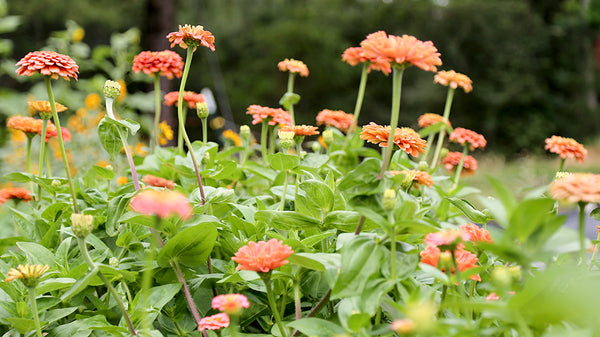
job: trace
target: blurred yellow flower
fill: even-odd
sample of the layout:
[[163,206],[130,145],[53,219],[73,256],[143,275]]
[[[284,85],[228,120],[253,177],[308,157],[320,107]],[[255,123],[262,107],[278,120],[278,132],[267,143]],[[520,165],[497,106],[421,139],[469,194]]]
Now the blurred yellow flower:
[[168,141],[173,139],[173,131],[169,125],[164,121],[161,121],[159,125],[160,130],[159,139],[159,144],[161,145],[165,145],[169,142]]
[[85,99],[85,107],[90,110],[94,110],[100,108],[101,100],[101,96],[96,93],[90,93]]
[[118,101],[120,102],[124,100],[127,94],[127,89],[126,84],[124,80],[118,80],[117,82],[119,83],[120,87],[120,94],[117,98]]
[[72,41],[75,43],[81,42],[83,39],[85,35],[85,31],[83,28],[79,27],[73,31],[72,37]]
[[144,143],[138,142],[135,146],[134,151],[136,155],[144,157],[144,156],[148,155],[147,147]]
[[222,136],[227,139],[230,139],[235,145],[236,146],[241,146],[242,144],[242,142],[240,136],[235,132],[229,129],[228,129],[224,131],[223,130]]
[[127,183],[128,181],[127,177],[123,176],[121,176],[117,178],[117,184],[119,185],[123,185]]

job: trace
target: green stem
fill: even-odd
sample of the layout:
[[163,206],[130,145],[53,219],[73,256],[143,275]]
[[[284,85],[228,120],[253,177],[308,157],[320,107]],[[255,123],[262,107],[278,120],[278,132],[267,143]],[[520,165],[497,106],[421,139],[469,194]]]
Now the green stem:
[[[39,178],[43,178],[43,173],[45,154],[46,137],[47,131],[48,120],[44,118],[43,120],[42,129],[41,142],[40,146],[39,167]],[[41,185],[38,185],[38,200],[41,200],[41,194],[42,192]]]
[[578,204],[579,208],[579,235],[581,255],[582,260],[582,264],[586,263],[587,255],[585,244],[586,239],[585,232],[585,207],[587,204],[587,202],[582,202],[581,200]]
[[[31,165],[31,152],[32,140],[33,136],[30,136],[28,132],[27,135],[27,142],[26,157],[27,173],[31,175],[32,174]],[[32,193],[34,188],[33,184],[33,181],[30,181],[30,189]],[[38,195],[38,199],[39,201],[39,197]]]
[[74,185],[71,176],[68,160],[66,154],[61,128],[60,121],[57,113],[56,108],[54,97],[51,85],[51,76],[45,76],[45,82],[50,105],[52,112],[54,123],[57,129],[58,141],[61,152],[62,157],[65,168],[66,174],[69,184],[72,198],[73,206],[74,213],[79,213],[78,211],[77,200]]
[[460,179],[461,174],[464,164],[467,154],[468,156],[469,148],[469,144],[467,143],[464,147],[463,149],[461,161],[460,161],[458,166],[455,169],[454,178],[453,176],[454,183],[452,189],[456,188],[458,186]]
[[428,160],[432,143],[435,137],[435,135],[436,134],[432,133],[428,135],[427,141],[427,145],[425,155],[423,159],[422,160],[426,162]]
[[160,75],[154,75],[154,81],[155,103],[154,129],[154,148],[161,146],[159,140],[160,133],[160,129],[159,127],[161,115],[162,102],[161,100]]
[[[289,73],[287,85],[287,93],[293,93],[294,88],[294,84],[295,74],[296,73],[290,72]],[[295,125],[294,108],[294,104],[290,104],[289,107],[289,112],[291,116],[292,124],[292,126]]]
[[387,146],[384,151],[385,152],[384,157],[379,175],[381,177],[383,176],[388,167],[394,147],[394,140],[395,130],[398,124],[399,115],[400,109],[401,93],[402,85],[402,76],[405,68],[394,68],[393,73],[393,89],[391,114],[390,129],[390,133],[388,139]]
[[295,312],[295,316],[296,320],[302,319],[301,318],[301,294],[299,281],[296,280],[294,283],[294,292]]
[[207,144],[207,118],[201,118],[202,129],[203,143],[203,144]]
[[200,322],[201,318],[190,291],[178,261],[172,259],[171,264],[176,274],[178,280],[182,285],[182,290],[187,303],[189,309],[197,325],[200,326]]
[[33,317],[35,325],[37,337],[41,337],[43,336],[40,323],[37,305],[36,296],[36,288],[34,287],[28,287],[29,296],[31,305],[31,309],[33,313]]
[[[433,158],[432,157],[431,167],[435,167],[439,158],[442,146],[444,142],[446,127],[444,126],[439,132],[436,147]],[[448,87],[448,89],[444,111],[443,115],[444,123],[447,123],[449,119],[449,116],[452,103],[455,89]]]
[[347,132],[342,151],[345,151],[349,142],[353,135],[355,129],[358,123],[360,113],[364,97],[368,75],[368,69],[369,65],[368,63],[364,63],[362,68],[361,77],[357,99],[354,110],[354,116],[353,121],[350,127]]
[[[182,130],[187,119],[187,106],[183,106],[182,109],[182,116],[179,120],[178,127],[178,152],[181,154],[185,155],[185,153],[183,147],[184,142],[183,137],[183,135],[184,131]],[[179,112],[179,107],[178,110]]]
[[178,114],[180,129],[182,133],[190,154],[195,170],[202,202],[202,205],[204,205],[206,201],[201,177],[195,154],[194,153],[193,148],[185,129],[183,114],[183,95],[185,88],[186,81],[188,76],[192,58],[193,54],[193,48],[187,48],[187,53],[186,60],[180,86],[179,92],[178,105]]
[[266,291],[269,304],[277,325],[278,325],[280,332],[283,337],[287,337],[288,335],[287,331],[284,326],[279,313],[274,297],[272,288],[271,273],[259,273],[266,287]]
[[269,126],[269,132],[268,130],[269,138],[269,144],[268,153],[271,154],[275,153],[275,141],[276,137],[275,126]]
[[[596,258],[598,251],[599,245],[595,243],[593,253],[591,257],[591,259],[589,265],[589,270],[591,270],[593,265],[593,263]],[[600,241],[600,232],[599,230],[596,241]]]
[[286,170],[285,173],[284,181],[283,192],[282,198],[280,206],[280,211],[283,211],[284,209],[286,197],[288,182],[288,170]]
[[562,172],[563,170],[566,159],[567,158],[561,158],[561,161],[559,167],[558,172]]
[[[129,164],[135,188],[137,192],[140,188],[139,180],[133,159],[131,151],[128,145],[127,138],[128,134],[124,134],[122,130],[115,126],[114,126],[119,136],[121,141]],[[113,105],[114,99],[109,97],[105,97],[106,107],[107,114],[109,118],[116,120],[116,117],[113,110]]]
[[268,126],[268,122],[264,120],[262,121],[261,134],[261,152],[263,159],[264,164],[268,167],[268,163],[267,154],[268,156],[267,149],[267,144]]

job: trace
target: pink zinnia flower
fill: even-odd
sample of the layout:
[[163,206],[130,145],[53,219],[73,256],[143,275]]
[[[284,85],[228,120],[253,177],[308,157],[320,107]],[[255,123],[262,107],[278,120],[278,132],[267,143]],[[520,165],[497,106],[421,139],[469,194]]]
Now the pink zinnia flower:
[[340,110],[334,110],[324,109],[318,113],[317,118],[316,116],[317,125],[321,125],[332,126],[338,129],[343,132],[347,133],[349,128],[351,127],[354,119],[354,115]]
[[[454,172],[455,169],[459,164],[463,156],[462,152],[450,152],[442,159],[442,164],[448,171]],[[470,175],[475,174],[478,167],[478,163],[476,159],[470,155],[466,155],[463,165],[463,168],[461,172],[461,176],[464,175]]]
[[290,246],[283,244],[283,242],[274,238],[266,242],[262,241],[256,242],[250,241],[246,246],[242,246],[235,254],[232,260],[240,264],[235,270],[248,270],[265,273],[282,266],[288,263],[287,258],[294,253]]
[[174,181],[148,174],[144,176],[142,180],[145,184],[156,187],[161,187],[166,188],[171,190],[174,189],[175,185]]
[[472,89],[472,80],[467,76],[463,74],[455,72],[453,69],[449,71],[439,71],[434,77],[434,83],[438,83],[446,86],[450,86],[452,89],[456,89],[459,87],[462,87],[466,94],[473,90]]
[[220,313],[214,315],[202,318],[200,321],[198,328],[199,331],[203,331],[207,329],[210,330],[217,330],[223,328],[229,327],[230,321],[229,316],[225,313]]
[[177,215],[181,218],[185,220],[189,219],[192,214],[192,207],[187,197],[180,192],[168,190],[145,189],[141,191],[131,199],[130,204],[131,208],[136,212],[148,215],[156,215],[162,218],[167,218],[173,215]]
[[170,79],[174,77],[180,78],[182,76],[184,64],[183,60],[179,54],[169,50],[157,52],[149,51],[143,51],[134,57],[133,62],[132,70],[137,73],[141,71],[149,75],[163,75]]
[[584,146],[572,138],[567,138],[554,135],[552,137],[545,140],[545,149],[553,153],[559,154],[562,159],[573,158],[582,163],[587,155],[587,151]]
[[15,71],[20,77],[21,75],[30,76],[36,73],[49,76],[54,79],[61,77],[69,81],[71,76],[77,80],[78,72],[78,66],[71,57],[51,51],[36,51],[29,53],[16,63],[16,66],[21,66]]
[[481,228],[474,224],[470,223],[468,224],[464,224],[460,226],[462,232],[467,234],[468,236],[467,240],[471,241],[475,243],[478,242],[486,242],[490,243],[494,241],[493,240],[488,230]]
[[26,201],[26,202],[32,200],[32,197],[29,190],[19,187],[8,187],[0,189],[0,199],[2,199],[5,201],[9,199],[16,199]]
[[477,148],[481,149],[485,148],[487,142],[484,136],[471,130],[459,127],[452,131],[449,136],[449,141],[453,142],[457,142],[463,146],[469,146],[469,150],[473,151]]
[[268,120],[268,125],[292,125],[291,115],[286,111],[280,108],[275,109],[275,108],[266,107],[258,105],[250,105],[247,109],[246,114],[252,115],[253,119],[252,124],[255,125],[260,123],[264,120]]
[[250,304],[246,296],[239,294],[226,294],[222,295],[219,295],[213,298],[211,303],[212,309],[217,309],[230,315],[235,315],[240,313],[243,308],[249,308]]
[[[196,109],[196,104],[205,102],[205,97],[201,94],[190,91],[184,91],[183,96],[183,102],[187,102],[190,109]],[[173,91],[168,93],[164,96],[165,104],[169,106],[173,106],[173,105],[177,106],[179,97],[179,91]]]
[[424,241],[427,245],[432,246],[455,246],[463,241],[469,239],[469,234],[456,229],[443,230],[443,231],[428,233],[425,237]]

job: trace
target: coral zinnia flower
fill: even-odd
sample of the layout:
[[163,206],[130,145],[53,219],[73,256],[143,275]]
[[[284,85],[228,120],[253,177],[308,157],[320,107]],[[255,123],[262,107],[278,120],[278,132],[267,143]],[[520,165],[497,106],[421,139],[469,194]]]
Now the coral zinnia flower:
[[291,115],[286,111],[280,108],[276,109],[257,105],[250,105],[247,109],[246,114],[252,115],[253,119],[252,124],[255,125],[260,123],[264,120],[268,120],[268,125],[292,125]]
[[424,241],[427,245],[434,246],[451,246],[456,247],[460,243],[465,240],[469,240],[469,234],[460,230],[456,229],[443,230],[443,231],[428,233],[425,237]]
[[[424,171],[416,170],[402,170],[398,171],[396,170],[392,170],[388,172],[393,176],[400,174],[403,174],[409,177],[411,177],[415,184],[424,185],[430,187],[434,184],[431,176],[428,172]],[[418,185],[415,185],[415,188],[418,189]]]
[[473,131],[463,128],[458,127],[451,132],[449,136],[449,140],[460,144],[463,146],[469,146],[470,151],[474,151],[475,148],[483,149],[486,146],[487,142],[483,135],[479,134]]
[[301,75],[299,76],[306,77],[309,75],[309,71],[306,65],[306,64],[301,61],[293,59],[286,59],[278,63],[278,67],[280,71],[288,71],[291,73],[297,73]]
[[364,56],[382,65],[387,65],[382,71],[389,73],[391,72],[391,63],[400,66],[414,65],[426,71],[437,71],[436,67],[442,64],[439,53],[431,41],[424,42],[417,39],[413,36],[405,35],[400,36],[388,35],[384,31],[379,31],[368,35],[366,39],[361,42],[361,46],[364,50]]
[[553,136],[545,140],[545,149],[553,153],[559,154],[561,158],[565,159],[568,158],[573,158],[581,162],[583,162],[587,154],[587,151],[584,146],[572,138],[567,138],[554,135]]
[[142,180],[145,184],[156,187],[161,187],[169,189],[174,189],[175,185],[174,181],[159,177],[152,175],[148,174],[144,176]]
[[242,141],[240,137],[235,131],[228,129],[224,131],[223,130],[222,136],[227,139],[229,139],[234,142],[235,147],[236,146],[240,146],[242,145]]
[[[402,150],[415,157],[417,157],[421,154],[425,153],[427,142],[424,140],[411,128],[404,127],[402,128],[396,128],[394,135],[394,143]],[[379,144],[380,147],[387,147],[387,142],[391,128],[390,126],[381,126],[372,122],[362,127],[360,138],[374,144]]]
[[179,45],[181,48],[186,49],[189,47],[194,48],[193,50],[194,52],[199,44],[208,48],[212,51],[215,51],[214,43],[215,39],[211,32],[204,30],[203,26],[198,25],[192,26],[187,24],[183,26],[179,25],[179,29],[177,32],[173,32],[169,33],[166,37],[171,43],[171,48],[176,45]]
[[550,187],[550,195],[553,199],[565,201],[572,203],[579,202],[600,202],[600,175],[588,173],[574,173],[555,180]]
[[288,263],[287,258],[294,253],[290,246],[283,244],[283,242],[274,238],[266,242],[262,241],[256,242],[250,241],[246,246],[242,246],[231,259],[239,264],[235,270],[248,270],[266,273],[274,269],[282,266]]
[[356,64],[367,62],[369,63],[368,72],[372,70],[382,71],[384,74],[388,75],[391,69],[389,63],[390,62],[381,63],[376,59],[369,59],[365,56],[363,48],[359,47],[351,47],[346,49],[342,55],[342,60],[353,66],[358,65]]
[[250,304],[246,296],[239,294],[224,294],[216,296],[212,300],[211,305],[213,309],[217,309],[230,315],[238,315],[243,308],[249,308]]
[[[445,119],[441,115],[433,113],[426,113],[422,115],[421,115],[418,120],[418,126],[421,128],[425,128],[432,125],[439,123],[443,123]],[[451,126],[451,123],[449,121],[445,121],[448,126]]]
[[464,224],[460,226],[461,231],[468,235],[468,240],[475,243],[478,242],[486,242],[490,243],[494,241],[493,240],[488,230],[481,228],[474,224],[470,223],[468,224]]
[[180,192],[169,190],[144,189],[131,199],[130,204],[131,208],[136,212],[148,215],[156,215],[163,219],[175,214],[185,220],[190,218],[192,214],[192,208],[187,197]]
[[334,110],[324,109],[318,113],[317,118],[316,116],[317,125],[321,125],[332,126],[338,129],[343,132],[347,133],[352,124],[354,119],[354,115],[345,112],[340,110]]
[[[52,112],[50,102],[48,101],[44,101],[39,100],[35,101],[29,101],[28,103],[30,108],[31,108],[38,112],[43,113],[50,113]],[[62,112],[68,109],[67,108],[67,107],[59,103],[55,102],[55,107],[57,112]]]
[[464,93],[469,93],[472,89],[472,80],[467,76],[463,74],[455,72],[453,69],[449,71],[439,71],[434,77],[434,83],[438,83],[446,86],[450,86],[453,90],[460,86],[466,92]]
[[[190,91],[184,91],[183,96],[183,101],[188,103],[189,109],[196,109],[196,104],[199,103],[205,102],[205,97],[201,94]],[[165,104],[169,106],[173,106],[173,105],[177,106],[179,97],[179,91],[173,91],[168,93],[164,96]]]
[[[458,249],[454,251],[454,255],[458,266],[458,270],[462,272],[475,267],[478,260],[477,256],[472,253],[462,249]],[[439,247],[433,246],[427,246],[424,250],[420,252],[421,262],[439,268],[445,273],[445,268],[442,266],[438,266],[440,258],[441,251]],[[481,281],[479,275],[473,275],[469,278],[477,281]],[[455,269],[453,266],[449,269],[451,273],[454,273]],[[444,253],[451,254],[449,250],[446,250]]]
[[202,318],[199,323],[198,330],[203,331],[207,329],[210,330],[217,330],[221,328],[225,328],[229,326],[230,322],[229,316],[225,313],[221,313]]
[[285,125],[280,128],[280,132],[294,132],[295,137],[296,136],[306,136],[315,135],[319,134],[319,131],[317,131],[317,127],[313,126],[303,125]]
[[32,195],[31,197],[30,191],[24,188],[16,187],[5,187],[7,188],[0,189],[0,199],[4,199],[5,201],[9,199],[17,199],[25,201],[29,201],[32,200]]
[[[455,169],[459,164],[463,156],[461,152],[449,152],[442,161],[442,165],[449,171],[454,172]],[[475,174],[478,166],[477,160],[473,156],[467,155],[463,164],[463,168],[460,175],[470,175]]]
[[38,283],[41,276],[49,269],[49,265],[31,265],[28,264],[24,265],[18,265],[17,269],[11,268],[7,274],[8,275],[5,280],[5,282],[9,282],[16,279],[20,279],[26,287],[35,287]]
[[43,121],[42,120],[31,117],[17,115],[10,117],[7,121],[7,127],[13,129],[24,132],[30,134],[41,134]]
[[170,79],[174,77],[181,78],[183,72],[184,62],[180,55],[170,50],[160,51],[161,52],[143,51],[134,57],[133,62],[132,70],[137,73],[141,71],[148,75],[163,75]]
[[21,66],[15,71],[19,76],[23,75],[30,76],[36,73],[41,73],[42,75],[51,76],[51,78],[56,79],[62,77],[66,80],[70,80],[70,76],[77,80],[79,66],[69,56],[50,51],[37,51],[29,53],[16,63],[16,66]]

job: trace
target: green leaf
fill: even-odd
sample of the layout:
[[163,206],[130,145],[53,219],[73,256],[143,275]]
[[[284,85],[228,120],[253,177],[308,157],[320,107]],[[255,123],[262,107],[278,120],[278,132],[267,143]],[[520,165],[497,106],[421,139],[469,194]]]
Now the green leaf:
[[334,201],[334,194],[331,188],[326,184],[320,181],[312,179],[301,182],[299,186],[300,189],[296,195],[296,205],[298,212],[321,219],[332,210]]
[[113,125],[114,127],[127,132],[132,134],[130,135],[135,135],[140,128],[140,124],[137,122],[130,119],[122,119],[116,120],[109,117],[111,116],[106,115],[101,122],[103,121],[108,124]]
[[288,260],[290,264],[298,265],[308,269],[316,270],[321,271],[325,271],[325,266],[320,262],[312,258],[310,253],[296,253],[289,256],[287,260]]
[[39,283],[36,289],[36,293],[40,295],[56,290],[65,288],[69,287],[74,284],[76,280],[72,278],[50,278]]
[[[155,320],[162,309],[180,290],[182,285],[181,283],[173,283],[154,287],[138,292],[133,301],[133,307],[135,310],[131,318],[134,322],[142,318],[145,313],[147,318],[151,323]],[[151,305],[150,311],[145,305],[147,303]]]
[[3,319],[5,320],[9,323],[11,327],[18,331],[19,333],[24,334],[35,330],[35,322],[31,319],[22,318],[16,317],[7,317]]
[[93,165],[92,167],[92,171],[98,176],[105,179],[109,180],[114,178],[115,175],[113,170],[102,167],[97,165]]
[[295,168],[298,164],[300,160],[298,156],[296,155],[285,154],[280,152],[273,154],[267,156],[269,164],[272,168],[276,170],[281,171],[289,170]]
[[48,322],[45,324],[50,324],[55,322],[62,318],[67,316],[74,312],[79,308],[77,307],[71,307],[67,308],[64,308],[54,309],[44,312],[41,318],[41,320]]
[[158,255],[157,261],[160,266],[165,267],[169,266],[170,261],[175,259],[183,264],[194,267],[204,265],[208,256],[211,252],[216,241],[218,233],[215,224],[211,222],[205,222],[185,229],[177,234],[168,241],[160,251]]
[[314,218],[292,211],[261,210],[261,211],[256,212],[255,217],[256,221],[262,221],[272,227],[283,230],[296,229],[301,229],[306,227],[313,228],[319,225],[320,221]]
[[476,223],[483,224],[487,223],[490,219],[487,215],[480,211],[475,209],[469,202],[463,199],[453,198],[446,198],[466,216],[472,221]]
[[123,146],[118,130],[113,124],[108,121],[112,119],[105,117],[98,123],[98,135],[102,146],[107,152],[111,161],[114,161],[121,150]]
[[342,177],[338,185],[338,189],[346,191],[350,198],[359,195],[372,195],[381,193],[382,189],[382,184],[383,179],[378,178],[379,171],[381,166],[381,161],[374,158],[365,159],[359,166]]
[[[510,215],[510,225],[506,230],[522,242],[525,242],[535,231],[555,221],[556,217],[552,212],[555,202],[555,200],[548,198],[542,198],[538,199],[533,199],[522,201]],[[555,232],[558,228],[558,226],[551,226]],[[559,224],[558,225],[562,224],[562,220]]]
[[279,104],[283,106],[285,110],[290,110],[291,106],[296,104],[300,101],[300,97],[297,93],[286,92],[281,98],[279,102]]
[[36,264],[47,265],[51,267],[56,267],[56,261],[53,253],[43,246],[36,243],[30,242],[18,242],[17,247],[27,254],[28,259],[28,263],[32,264]]
[[323,319],[310,317],[312,318],[304,318],[300,319],[287,324],[287,326],[296,329],[302,333],[307,336],[325,336],[344,335],[346,334],[346,330],[334,323]]
[[85,289],[93,278],[94,278],[99,270],[98,266],[95,267],[84,276],[84,277],[79,279],[62,295],[60,299],[64,302]]
[[328,213],[323,222],[324,228],[336,228],[347,232],[356,230],[356,228],[360,219],[361,215],[359,212],[351,211],[333,211]]
[[105,225],[106,233],[112,237],[118,234],[117,227],[118,222],[127,209],[130,200],[135,194],[135,192],[131,193],[127,193],[119,195],[111,199],[108,204],[107,209],[107,216]]
[[590,212],[590,217],[591,217],[595,220],[596,220],[600,221],[600,208],[596,208]]

